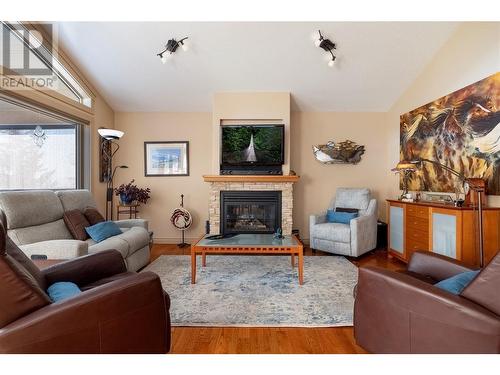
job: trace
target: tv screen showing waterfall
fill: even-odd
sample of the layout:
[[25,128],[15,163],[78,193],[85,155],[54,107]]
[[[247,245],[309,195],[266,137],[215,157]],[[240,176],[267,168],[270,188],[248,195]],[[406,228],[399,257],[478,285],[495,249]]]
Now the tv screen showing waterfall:
[[222,126],[222,164],[229,165],[282,165],[284,157],[284,125],[250,125],[248,126]]

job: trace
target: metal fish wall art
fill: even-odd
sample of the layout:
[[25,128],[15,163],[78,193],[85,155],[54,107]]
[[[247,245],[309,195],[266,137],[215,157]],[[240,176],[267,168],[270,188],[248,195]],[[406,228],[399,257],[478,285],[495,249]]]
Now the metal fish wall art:
[[327,164],[356,164],[361,161],[361,157],[365,151],[365,146],[359,145],[352,141],[348,140],[337,143],[330,141],[323,145],[313,146],[313,152],[316,159],[322,163]]

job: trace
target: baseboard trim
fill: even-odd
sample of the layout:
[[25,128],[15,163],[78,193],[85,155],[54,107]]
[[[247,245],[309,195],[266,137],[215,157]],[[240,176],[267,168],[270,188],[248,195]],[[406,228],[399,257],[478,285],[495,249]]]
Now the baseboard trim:
[[[156,244],[177,244],[181,242],[181,238],[180,236],[178,237],[153,237],[153,243]],[[202,235],[195,237],[185,237],[185,242],[190,244],[198,240],[201,236]]]
[[[178,237],[153,237],[153,243],[156,244],[177,244],[181,242],[181,240],[180,236]],[[185,237],[185,242],[186,242],[190,244],[195,242],[200,239],[201,235],[197,236],[187,237]],[[305,239],[301,238],[302,241],[304,245],[309,246],[310,243],[309,238]]]

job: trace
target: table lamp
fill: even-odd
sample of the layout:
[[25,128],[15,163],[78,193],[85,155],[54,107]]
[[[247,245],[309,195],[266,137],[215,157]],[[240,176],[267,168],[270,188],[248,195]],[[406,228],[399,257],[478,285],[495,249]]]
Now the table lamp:
[[398,163],[395,168],[391,169],[391,171],[398,173],[402,175],[403,183],[403,191],[399,199],[403,199],[408,193],[408,182],[411,175],[411,174],[417,170],[416,164],[411,162],[404,160]]

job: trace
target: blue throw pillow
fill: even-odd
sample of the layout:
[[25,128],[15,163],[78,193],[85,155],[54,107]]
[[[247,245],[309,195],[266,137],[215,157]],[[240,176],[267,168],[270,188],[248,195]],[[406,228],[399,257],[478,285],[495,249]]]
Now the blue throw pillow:
[[476,276],[479,272],[479,270],[475,271],[470,271],[464,272],[443,280],[433,285],[441,289],[449,292],[458,296],[465,288]]
[[338,223],[349,224],[351,220],[357,217],[358,217],[358,213],[343,212],[339,212],[332,210],[328,210],[327,213],[327,221],[331,223]]
[[47,290],[49,296],[53,302],[56,302],[70,298],[81,293],[81,291],[77,285],[71,282],[56,282],[50,286]]
[[100,242],[110,237],[121,234],[122,232],[116,223],[109,221],[104,221],[91,226],[85,228],[86,231],[93,240],[97,242]]

